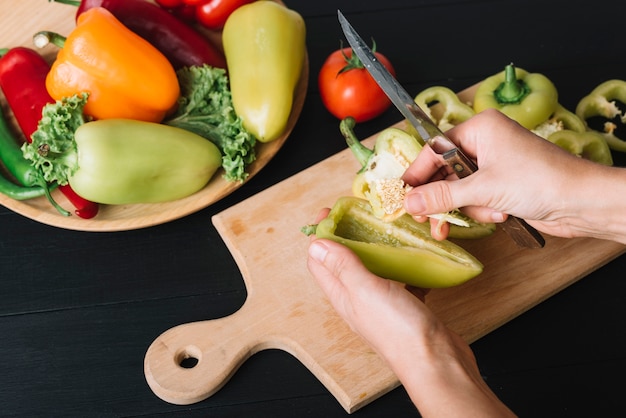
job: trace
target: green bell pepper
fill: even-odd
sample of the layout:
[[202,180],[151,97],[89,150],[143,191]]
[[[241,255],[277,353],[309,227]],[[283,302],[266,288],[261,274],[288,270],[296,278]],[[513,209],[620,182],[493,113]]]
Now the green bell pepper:
[[221,165],[221,153],[213,143],[194,133],[178,128],[155,123],[123,119],[106,119],[85,123],[81,112],[88,96],[84,94],[45,106],[38,130],[33,133],[31,144],[25,143],[22,148],[24,157],[32,161],[34,166],[41,169],[46,180],[51,182],[55,181],[62,185],[69,184],[78,195],[93,202],[108,204],[154,203],[176,200],[190,195],[203,188]]
[[376,217],[367,201],[354,197],[341,197],[336,202],[327,217],[315,227],[315,233],[318,238],[325,238],[341,243],[354,251],[368,269],[373,273],[385,278],[424,288],[443,288],[461,284],[473,278],[482,272],[483,264],[461,247],[449,241],[437,241],[431,237],[429,225],[416,222],[407,213],[391,222],[385,222]]
[[622,124],[626,124],[626,112],[622,112],[616,105],[616,100],[626,104],[626,81],[620,80],[609,80],[600,84],[596,87],[586,96],[581,99],[576,108],[576,114],[581,118],[589,130],[588,119],[598,116],[608,119],[604,125],[604,132],[601,132],[605,139],[610,149],[617,151],[626,152],[626,140],[618,137],[615,133],[617,126],[614,122]]
[[510,118],[515,120],[527,129],[532,129],[548,119],[555,110],[558,102],[558,94],[555,86],[547,77],[538,73],[529,73],[522,69],[516,68],[511,64],[506,66],[504,71],[487,78],[478,87],[474,98],[473,109],[478,113],[488,108],[494,108],[499,110]]
[[262,142],[268,142],[277,138],[285,131],[292,108],[295,89],[302,74],[305,62],[306,45],[305,40],[305,24],[303,19],[298,13],[272,1],[257,1],[241,6],[230,15],[223,29],[222,39],[228,66],[233,105],[237,114],[242,117],[244,127]]

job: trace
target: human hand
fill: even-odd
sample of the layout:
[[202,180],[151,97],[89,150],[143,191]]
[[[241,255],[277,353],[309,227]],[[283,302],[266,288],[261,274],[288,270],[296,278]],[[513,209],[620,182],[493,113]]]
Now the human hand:
[[[427,290],[407,287],[401,283],[381,278],[368,271],[357,256],[348,248],[333,241],[311,237],[307,267],[336,311],[348,324],[352,330],[358,334],[386,361],[402,383],[423,416],[465,416],[469,415],[503,417],[512,415],[510,411],[497,399],[482,379],[473,354],[468,344],[445,326],[424,303]],[[328,209],[320,213],[317,221],[326,216]]]
[[[405,209],[419,221],[425,220],[425,215],[460,208],[471,217],[482,222],[503,222],[509,214],[525,219],[535,228],[552,235],[568,237],[591,234],[582,220],[577,218],[582,203],[581,188],[585,178],[593,178],[598,170],[604,170],[598,165],[572,155],[553,144],[535,135],[496,110],[487,110],[448,131],[447,135],[471,158],[476,161],[479,168],[477,172],[460,180],[430,148],[426,146],[404,175],[404,180],[415,188],[408,193],[405,202]],[[432,232],[436,238],[444,239],[448,229],[437,230],[433,225]]]

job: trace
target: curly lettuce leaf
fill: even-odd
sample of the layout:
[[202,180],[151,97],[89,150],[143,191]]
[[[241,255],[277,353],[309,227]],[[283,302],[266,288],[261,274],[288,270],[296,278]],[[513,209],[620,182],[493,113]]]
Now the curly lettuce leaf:
[[33,165],[42,171],[45,180],[49,182],[56,182],[60,185],[68,185],[68,177],[75,173],[78,168],[77,151],[74,134],[78,127],[89,121],[83,114],[83,110],[88,98],[88,93],[81,93],[44,106],[41,119],[38,124],[38,129],[31,135],[32,143],[25,143],[22,147],[22,151],[25,158],[31,161]]
[[243,127],[242,119],[235,113],[232,103],[232,99],[225,70],[205,65],[199,66],[184,67],[177,71],[181,92],[176,112],[162,123],[191,131],[213,142],[220,150],[222,154],[222,166],[225,171],[224,177],[229,181],[243,181],[248,175],[245,168],[256,159],[255,146],[256,138]]

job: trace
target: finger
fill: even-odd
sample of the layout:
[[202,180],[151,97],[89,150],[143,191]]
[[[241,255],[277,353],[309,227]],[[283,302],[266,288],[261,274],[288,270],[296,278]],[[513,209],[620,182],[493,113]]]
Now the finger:
[[307,266],[312,275],[335,309],[342,317],[347,318],[352,316],[351,308],[352,304],[350,300],[352,291],[367,286],[368,280],[383,280],[376,277],[365,268],[358,257],[348,248],[338,243],[324,239],[317,239],[312,242],[309,247]]
[[406,184],[413,186],[419,185],[430,181],[434,178],[443,178],[446,176],[440,171],[443,167],[445,172],[445,165],[441,157],[432,151],[432,150],[427,144],[420,152],[416,158],[405,172],[402,178]]

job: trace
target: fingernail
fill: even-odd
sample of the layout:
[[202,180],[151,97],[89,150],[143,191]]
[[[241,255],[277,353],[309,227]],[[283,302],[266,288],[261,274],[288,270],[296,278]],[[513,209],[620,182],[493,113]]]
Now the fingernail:
[[426,208],[426,202],[422,193],[415,193],[413,194],[408,194],[405,200],[405,208],[408,213],[413,214],[421,214],[425,212]]
[[500,223],[504,221],[504,214],[501,212],[492,212],[491,217],[494,223]]
[[328,252],[327,246],[323,243],[319,241],[315,241],[310,244],[308,252],[310,256],[315,260],[321,263],[323,263],[325,259]]

